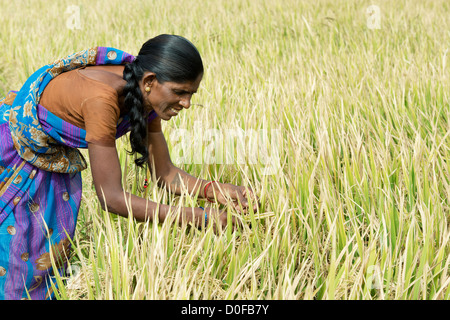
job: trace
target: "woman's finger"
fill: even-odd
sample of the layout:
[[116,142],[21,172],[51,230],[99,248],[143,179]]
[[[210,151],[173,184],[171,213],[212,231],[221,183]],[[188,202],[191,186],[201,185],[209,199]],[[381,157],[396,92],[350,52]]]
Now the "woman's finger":
[[251,188],[246,187],[243,191],[243,195],[245,198],[246,207],[249,208],[249,201],[251,198],[251,200],[253,204],[253,209],[256,210],[258,202],[258,199]]
[[234,209],[238,212],[238,213],[243,214],[247,213],[248,205],[246,206],[242,205],[244,204],[237,202],[239,201],[234,201],[232,204]]

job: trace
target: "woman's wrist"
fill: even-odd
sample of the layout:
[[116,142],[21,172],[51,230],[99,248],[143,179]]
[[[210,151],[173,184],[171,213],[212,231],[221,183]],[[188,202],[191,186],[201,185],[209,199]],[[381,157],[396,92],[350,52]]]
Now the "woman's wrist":
[[215,193],[217,192],[218,188],[217,189],[219,182],[215,181],[208,181],[204,186],[203,194],[204,198],[211,202],[216,202],[214,201],[215,197]]
[[182,222],[184,221],[188,223],[192,223],[192,224],[197,227],[201,227],[204,223],[205,215],[205,213],[207,217],[207,212],[204,208],[198,207],[185,207],[183,210],[183,214],[181,219],[180,220],[180,224],[184,223]]
[[208,213],[206,209],[202,207],[199,208],[201,208],[203,212],[201,213],[202,215],[202,219],[204,218],[204,221],[202,220],[202,224],[200,225],[202,225],[206,228],[208,225],[208,220],[209,218]]

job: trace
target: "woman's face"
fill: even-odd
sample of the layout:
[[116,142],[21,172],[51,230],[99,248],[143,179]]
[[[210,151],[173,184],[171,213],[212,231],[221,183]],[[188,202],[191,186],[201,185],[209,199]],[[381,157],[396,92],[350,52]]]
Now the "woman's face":
[[190,106],[190,101],[192,96],[198,89],[203,76],[202,74],[194,81],[190,81],[182,83],[172,82],[168,82],[160,83],[155,76],[143,80],[141,89],[144,99],[144,104],[148,111],[154,110],[159,117],[166,121],[175,116],[184,109],[188,109]]

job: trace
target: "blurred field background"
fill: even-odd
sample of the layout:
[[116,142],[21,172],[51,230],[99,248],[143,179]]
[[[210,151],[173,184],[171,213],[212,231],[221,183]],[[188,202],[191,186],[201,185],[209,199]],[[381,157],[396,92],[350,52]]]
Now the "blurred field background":
[[[194,176],[254,187],[262,202],[261,208],[244,217],[246,227],[234,233],[228,230],[216,236],[210,227],[205,231],[169,224],[140,224],[102,211],[96,198],[89,169],[83,173],[84,189],[71,263],[73,274],[56,295],[61,299],[448,299],[450,295],[449,257],[450,171],[450,105],[449,92],[450,2],[446,0],[404,1],[271,1],[245,0],[177,1],[173,0],[143,1],[86,1],[0,0],[0,96],[12,89],[17,90],[34,70],[61,57],[93,46],[111,46],[136,54],[147,39],[162,33],[179,34],[191,40],[199,49],[205,65],[204,79],[190,109],[164,125],[163,129],[171,151],[178,145],[168,137],[182,128],[192,133],[198,120],[203,127],[223,131],[230,129],[280,131],[280,136],[274,144],[281,170],[275,175],[262,175],[263,163],[182,163],[178,165]],[[209,205],[189,195],[174,196],[152,185],[144,192],[142,185],[147,172],[135,168],[126,152],[128,140],[124,137],[117,144],[123,166],[124,188],[162,203],[190,206]],[[71,4],[80,8],[80,29],[71,30],[67,25]],[[370,27],[367,8],[375,4],[380,10],[379,29]],[[207,150],[206,143],[197,145],[194,151],[204,155]]]

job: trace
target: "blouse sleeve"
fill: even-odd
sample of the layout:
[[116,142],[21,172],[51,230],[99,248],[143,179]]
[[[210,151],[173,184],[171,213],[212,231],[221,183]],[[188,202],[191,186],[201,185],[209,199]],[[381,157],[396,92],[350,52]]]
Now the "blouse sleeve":
[[105,97],[92,97],[83,101],[81,108],[82,115],[85,123],[86,137],[86,142],[107,146],[115,146],[115,140],[117,125],[120,115],[120,110],[114,100],[115,99],[109,99]]

